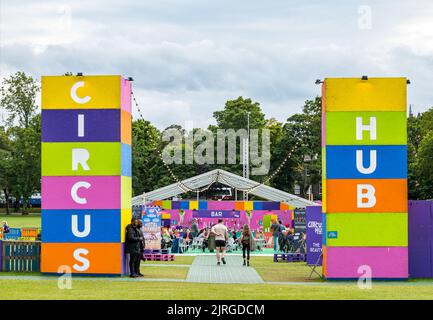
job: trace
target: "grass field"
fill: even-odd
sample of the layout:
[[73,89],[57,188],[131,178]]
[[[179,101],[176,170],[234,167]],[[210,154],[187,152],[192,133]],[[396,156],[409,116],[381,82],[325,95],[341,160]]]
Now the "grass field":
[[[0,273],[0,299],[132,299],[176,299],[189,300],[212,299],[227,299],[231,300],[250,299],[277,300],[282,299],[398,299],[433,299],[433,281],[425,280],[402,282],[374,282],[371,290],[357,288],[356,282],[324,282],[317,278],[306,282],[310,269],[302,263],[274,263],[271,257],[252,257],[252,265],[258,272],[264,280],[276,283],[256,284],[214,284],[179,282],[173,282],[169,279],[180,281],[186,278],[188,270],[193,258],[188,256],[177,256],[173,264],[184,265],[184,267],[172,266],[168,263],[166,267],[148,265],[162,262],[142,263],[141,271],[145,276],[143,281],[126,278],[81,278],[72,280],[72,290],[60,290],[57,285],[57,277],[49,276],[42,276],[38,273],[27,274],[13,273]],[[152,279],[167,279],[163,283]]]
[[[309,280],[310,269],[303,263],[274,263],[271,256],[251,256],[251,265],[266,283],[262,284],[212,284],[183,282],[187,277],[189,266],[195,260],[193,256],[176,255],[175,261],[165,262],[156,261],[144,262],[141,266],[141,272],[146,276],[142,279],[87,277],[72,280],[72,289],[58,289],[56,276],[44,276],[39,273],[0,273],[0,300],[7,299],[147,299],[181,299],[185,300],[216,299],[238,300],[243,299],[263,299],[268,300],[291,299],[421,299],[433,299],[433,280],[414,280],[406,282],[374,282],[371,290],[359,289],[355,282],[325,282],[316,276]],[[25,216],[15,214],[10,216],[0,215],[0,220],[7,220],[11,227],[20,227],[27,226],[36,227],[40,226],[40,215],[36,214]]]
[[0,222],[4,220],[8,222],[9,226],[13,228],[28,227],[40,227],[41,225],[41,217],[40,213],[31,213],[28,215],[24,215],[24,216],[20,213],[14,213],[10,215],[0,214]]

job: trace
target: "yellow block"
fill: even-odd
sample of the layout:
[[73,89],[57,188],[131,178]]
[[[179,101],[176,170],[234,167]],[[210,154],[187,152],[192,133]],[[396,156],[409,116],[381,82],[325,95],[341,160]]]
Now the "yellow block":
[[325,107],[326,111],[406,111],[407,85],[407,78],[371,78],[362,81],[360,76],[359,78],[326,78],[324,83],[325,87]]
[[42,94],[41,92],[42,101],[41,105],[42,109],[121,109],[121,76],[42,76]]
[[132,178],[130,177],[122,176],[121,179],[121,209],[127,209],[127,210],[131,209],[132,205]]
[[125,242],[125,230],[127,225],[131,222],[132,214],[132,209],[122,209],[121,212],[121,241],[122,243]]
[[189,204],[189,209],[192,210],[198,210],[198,201],[190,201]]
[[244,204],[244,210],[247,210],[252,211],[253,209],[253,202],[251,201],[245,201]]

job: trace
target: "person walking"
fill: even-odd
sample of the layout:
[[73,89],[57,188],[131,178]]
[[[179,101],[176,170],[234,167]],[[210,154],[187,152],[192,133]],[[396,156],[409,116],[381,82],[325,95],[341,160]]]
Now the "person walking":
[[250,251],[254,251],[255,249],[255,242],[251,231],[248,224],[245,224],[242,231],[239,241],[240,242],[242,246],[243,258],[243,265],[249,266],[250,264]]
[[271,227],[271,232],[272,230],[274,244],[273,245],[274,252],[277,252],[279,246],[278,245],[279,237],[281,230],[277,220],[273,220]]
[[212,227],[211,232],[211,233],[215,235],[216,256],[217,260],[217,265],[220,265],[221,260],[225,265],[226,263],[225,257],[226,245],[226,241],[228,238],[228,229],[223,223],[223,219],[218,219],[218,224]]
[[129,267],[130,271],[130,277],[135,278],[140,277],[138,269],[137,271],[137,259],[139,266],[140,258],[140,243],[143,239],[140,236],[140,234],[137,228],[137,219],[132,217],[131,222],[126,228],[126,235],[125,240],[126,250],[130,255]]

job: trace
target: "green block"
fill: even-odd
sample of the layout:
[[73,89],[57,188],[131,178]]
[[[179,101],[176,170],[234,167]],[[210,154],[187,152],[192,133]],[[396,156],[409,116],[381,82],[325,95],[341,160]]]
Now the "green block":
[[[87,142],[59,143],[42,143],[42,176],[90,176],[113,175],[121,175],[121,143],[117,142]],[[86,162],[90,170],[84,170],[82,166],[78,163],[77,170],[72,170],[72,157],[73,149],[81,149],[79,148],[88,150],[89,157]]]
[[408,217],[407,213],[332,213],[326,215],[326,226],[327,230],[332,230],[338,232],[338,238],[326,238],[326,245],[330,247],[341,247],[345,246],[364,247],[371,247],[378,246],[382,247],[393,246],[408,246]]
[[[326,145],[407,145],[406,112],[398,112],[386,111],[384,112],[326,112]],[[363,140],[356,140],[356,117],[362,117],[362,123],[366,125],[370,124],[370,117],[376,117],[376,140],[370,140],[370,131],[363,131]]]
[[162,201],[162,208],[166,210],[170,210],[171,208],[171,201],[169,200],[166,200]]

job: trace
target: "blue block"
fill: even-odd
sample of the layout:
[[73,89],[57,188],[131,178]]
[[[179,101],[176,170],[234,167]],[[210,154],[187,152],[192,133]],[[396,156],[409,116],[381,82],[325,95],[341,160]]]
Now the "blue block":
[[180,209],[189,210],[189,201],[180,201]]
[[263,202],[261,201],[254,201],[253,204],[253,210],[263,210]]
[[130,145],[122,143],[121,146],[121,175],[124,176],[131,177],[132,172],[131,165],[132,167],[132,163],[131,146]]
[[[327,179],[407,179],[407,147],[403,145],[390,146],[326,146],[326,173]],[[370,150],[376,150],[376,170],[369,174],[364,174],[358,171],[356,164],[356,154],[357,150],[362,150],[363,160],[363,168],[370,168]]]
[[[42,242],[51,243],[112,243],[121,241],[121,210],[42,210]],[[78,231],[84,231],[85,225],[85,215],[90,215],[90,231],[88,235],[84,237],[78,237],[73,234],[72,229],[72,215],[78,216],[78,222],[77,227]]]
[[207,210],[208,208],[208,202],[206,201],[199,201],[199,209],[203,210]]

